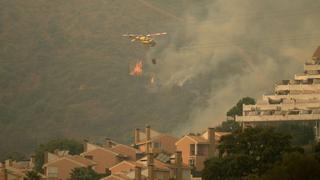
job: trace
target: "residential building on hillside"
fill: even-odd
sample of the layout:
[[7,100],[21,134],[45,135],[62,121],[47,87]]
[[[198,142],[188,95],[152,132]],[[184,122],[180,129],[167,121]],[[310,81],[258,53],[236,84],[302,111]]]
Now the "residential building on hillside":
[[177,150],[182,152],[182,162],[186,164],[191,167],[194,171],[199,171],[203,170],[204,166],[204,161],[210,157],[217,156],[218,152],[216,148],[222,136],[229,134],[231,133],[226,132],[216,132],[214,128],[208,128],[204,133],[198,134],[194,134],[190,133],[186,135],[185,135],[175,143]]
[[166,152],[171,154],[175,152],[176,150],[174,143],[177,141],[177,138],[173,136],[163,133],[158,132],[152,129],[147,125],[144,132],[137,128],[134,133],[135,141],[133,145],[134,147],[138,149],[142,152],[146,153],[150,152],[151,153],[155,153]]
[[115,174],[128,173],[135,170],[136,166],[137,167],[143,168],[144,166],[144,164],[139,163],[135,161],[123,161],[110,168],[111,174]]
[[125,160],[128,161],[134,161],[143,156],[142,152],[132,147],[123,144],[117,143],[107,138],[106,141],[105,145],[101,146],[87,142],[85,142],[84,147],[84,152],[80,155],[86,158],[90,159],[96,162],[97,164],[95,168],[95,171],[101,174],[105,173],[105,172],[109,171],[109,168]]
[[[112,174],[108,176],[100,179],[101,180],[133,180],[131,179],[127,176],[124,174]],[[142,180],[145,180],[141,178],[139,178]]]
[[286,122],[297,121],[314,123],[316,134],[316,140],[320,141],[320,47],[318,47],[311,59],[306,61],[304,65],[304,72],[301,74],[296,74],[292,80],[283,80],[275,85],[274,92],[273,94],[263,95],[262,99],[257,101],[257,105],[243,105],[243,116],[236,116],[236,121],[242,123],[244,127],[248,125],[253,125],[257,123],[282,122]]
[[89,168],[95,169],[95,167],[97,163],[91,160],[78,155],[70,155],[67,153],[59,154],[61,153],[55,153],[57,154],[47,152],[45,156],[45,164],[43,165],[44,173],[47,178],[47,179],[54,180],[67,180],[70,178],[70,174],[74,168],[86,167]]
[[[5,163],[0,163],[0,180],[24,180],[28,171],[32,171],[34,166],[34,157],[31,157],[30,160],[20,161],[14,161],[9,159],[4,162]],[[43,179],[44,179],[44,175],[40,174],[38,175]]]
[[136,161],[124,161],[110,168],[111,172],[110,176],[103,178],[103,180],[124,179],[157,180],[159,179],[164,180],[174,179],[181,180],[190,180],[190,168],[182,163],[181,152],[176,152],[173,158],[160,153],[157,154],[149,153],[144,157]]
[[114,146],[111,149],[111,150],[120,154],[126,155],[126,160],[131,161],[136,161],[138,159],[142,158],[144,153],[139,150],[127,145],[122,144],[118,144]]

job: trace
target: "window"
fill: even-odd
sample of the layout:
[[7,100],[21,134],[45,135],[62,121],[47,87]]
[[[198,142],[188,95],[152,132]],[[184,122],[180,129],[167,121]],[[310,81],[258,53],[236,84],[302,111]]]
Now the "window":
[[155,179],[158,180],[164,180],[164,178],[161,172],[155,172]]
[[154,142],[153,144],[153,148],[161,148],[161,143],[159,142]]
[[56,167],[48,167],[47,170],[47,176],[50,178],[58,178],[58,168]]
[[191,156],[195,155],[195,144],[190,144],[190,154]]
[[189,165],[190,167],[194,167],[195,165],[195,160],[193,159],[189,159]]

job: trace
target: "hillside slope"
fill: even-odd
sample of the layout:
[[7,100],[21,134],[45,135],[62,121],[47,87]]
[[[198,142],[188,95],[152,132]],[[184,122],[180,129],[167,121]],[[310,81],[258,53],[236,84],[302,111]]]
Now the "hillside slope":
[[169,10],[162,12],[145,3],[131,0],[96,0],[46,1],[32,0],[28,1],[8,0],[0,0],[0,15],[0,88],[0,154],[12,151],[29,152],[38,144],[52,138],[59,137],[67,137],[79,139],[86,137],[98,140],[107,136],[123,142],[129,142],[134,127],[143,126],[147,123],[164,131],[169,131],[188,119],[188,113],[192,107],[202,102],[197,102],[195,92],[190,89],[175,87],[158,90],[150,90],[148,76],[136,77],[129,76],[128,67],[138,59],[144,57],[146,50],[139,45],[133,43],[121,37],[121,33],[134,32],[146,32],[169,31],[179,26],[179,19],[175,18],[174,14],[181,15],[188,3],[178,6],[177,2],[153,1],[153,6]]

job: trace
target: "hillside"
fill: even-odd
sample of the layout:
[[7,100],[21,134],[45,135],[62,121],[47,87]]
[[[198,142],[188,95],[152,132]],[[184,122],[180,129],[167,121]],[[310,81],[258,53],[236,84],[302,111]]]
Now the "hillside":
[[[1,0],[0,11],[0,41],[1,45],[0,58],[0,145],[0,155],[10,151],[29,152],[38,144],[52,138],[59,137],[66,137],[80,139],[87,137],[98,140],[108,137],[124,142],[129,142],[132,136],[133,127],[143,126],[147,123],[164,131],[169,131],[190,118],[188,113],[195,104],[195,95],[191,90],[174,87],[150,92],[149,77],[143,76],[138,78],[130,76],[128,67],[134,63],[138,58],[143,58],[146,51],[138,44],[131,43],[120,35],[129,32],[147,32],[170,31],[169,27],[179,26],[179,20],[165,13],[176,13],[181,15],[185,7],[173,2],[154,1],[153,4],[164,9],[169,8],[166,12],[157,11],[146,4],[128,0],[96,0],[46,1],[32,0],[28,1],[8,0]],[[174,3],[175,9],[170,9]]]

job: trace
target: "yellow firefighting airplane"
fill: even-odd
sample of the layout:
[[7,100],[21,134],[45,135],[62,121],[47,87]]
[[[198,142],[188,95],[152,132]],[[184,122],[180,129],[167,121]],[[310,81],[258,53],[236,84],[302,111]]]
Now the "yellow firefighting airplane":
[[133,42],[137,41],[148,47],[152,47],[156,45],[156,43],[154,39],[155,35],[156,36],[166,35],[168,33],[165,32],[161,33],[145,34],[124,34],[121,36],[128,37],[132,40],[130,41]]

